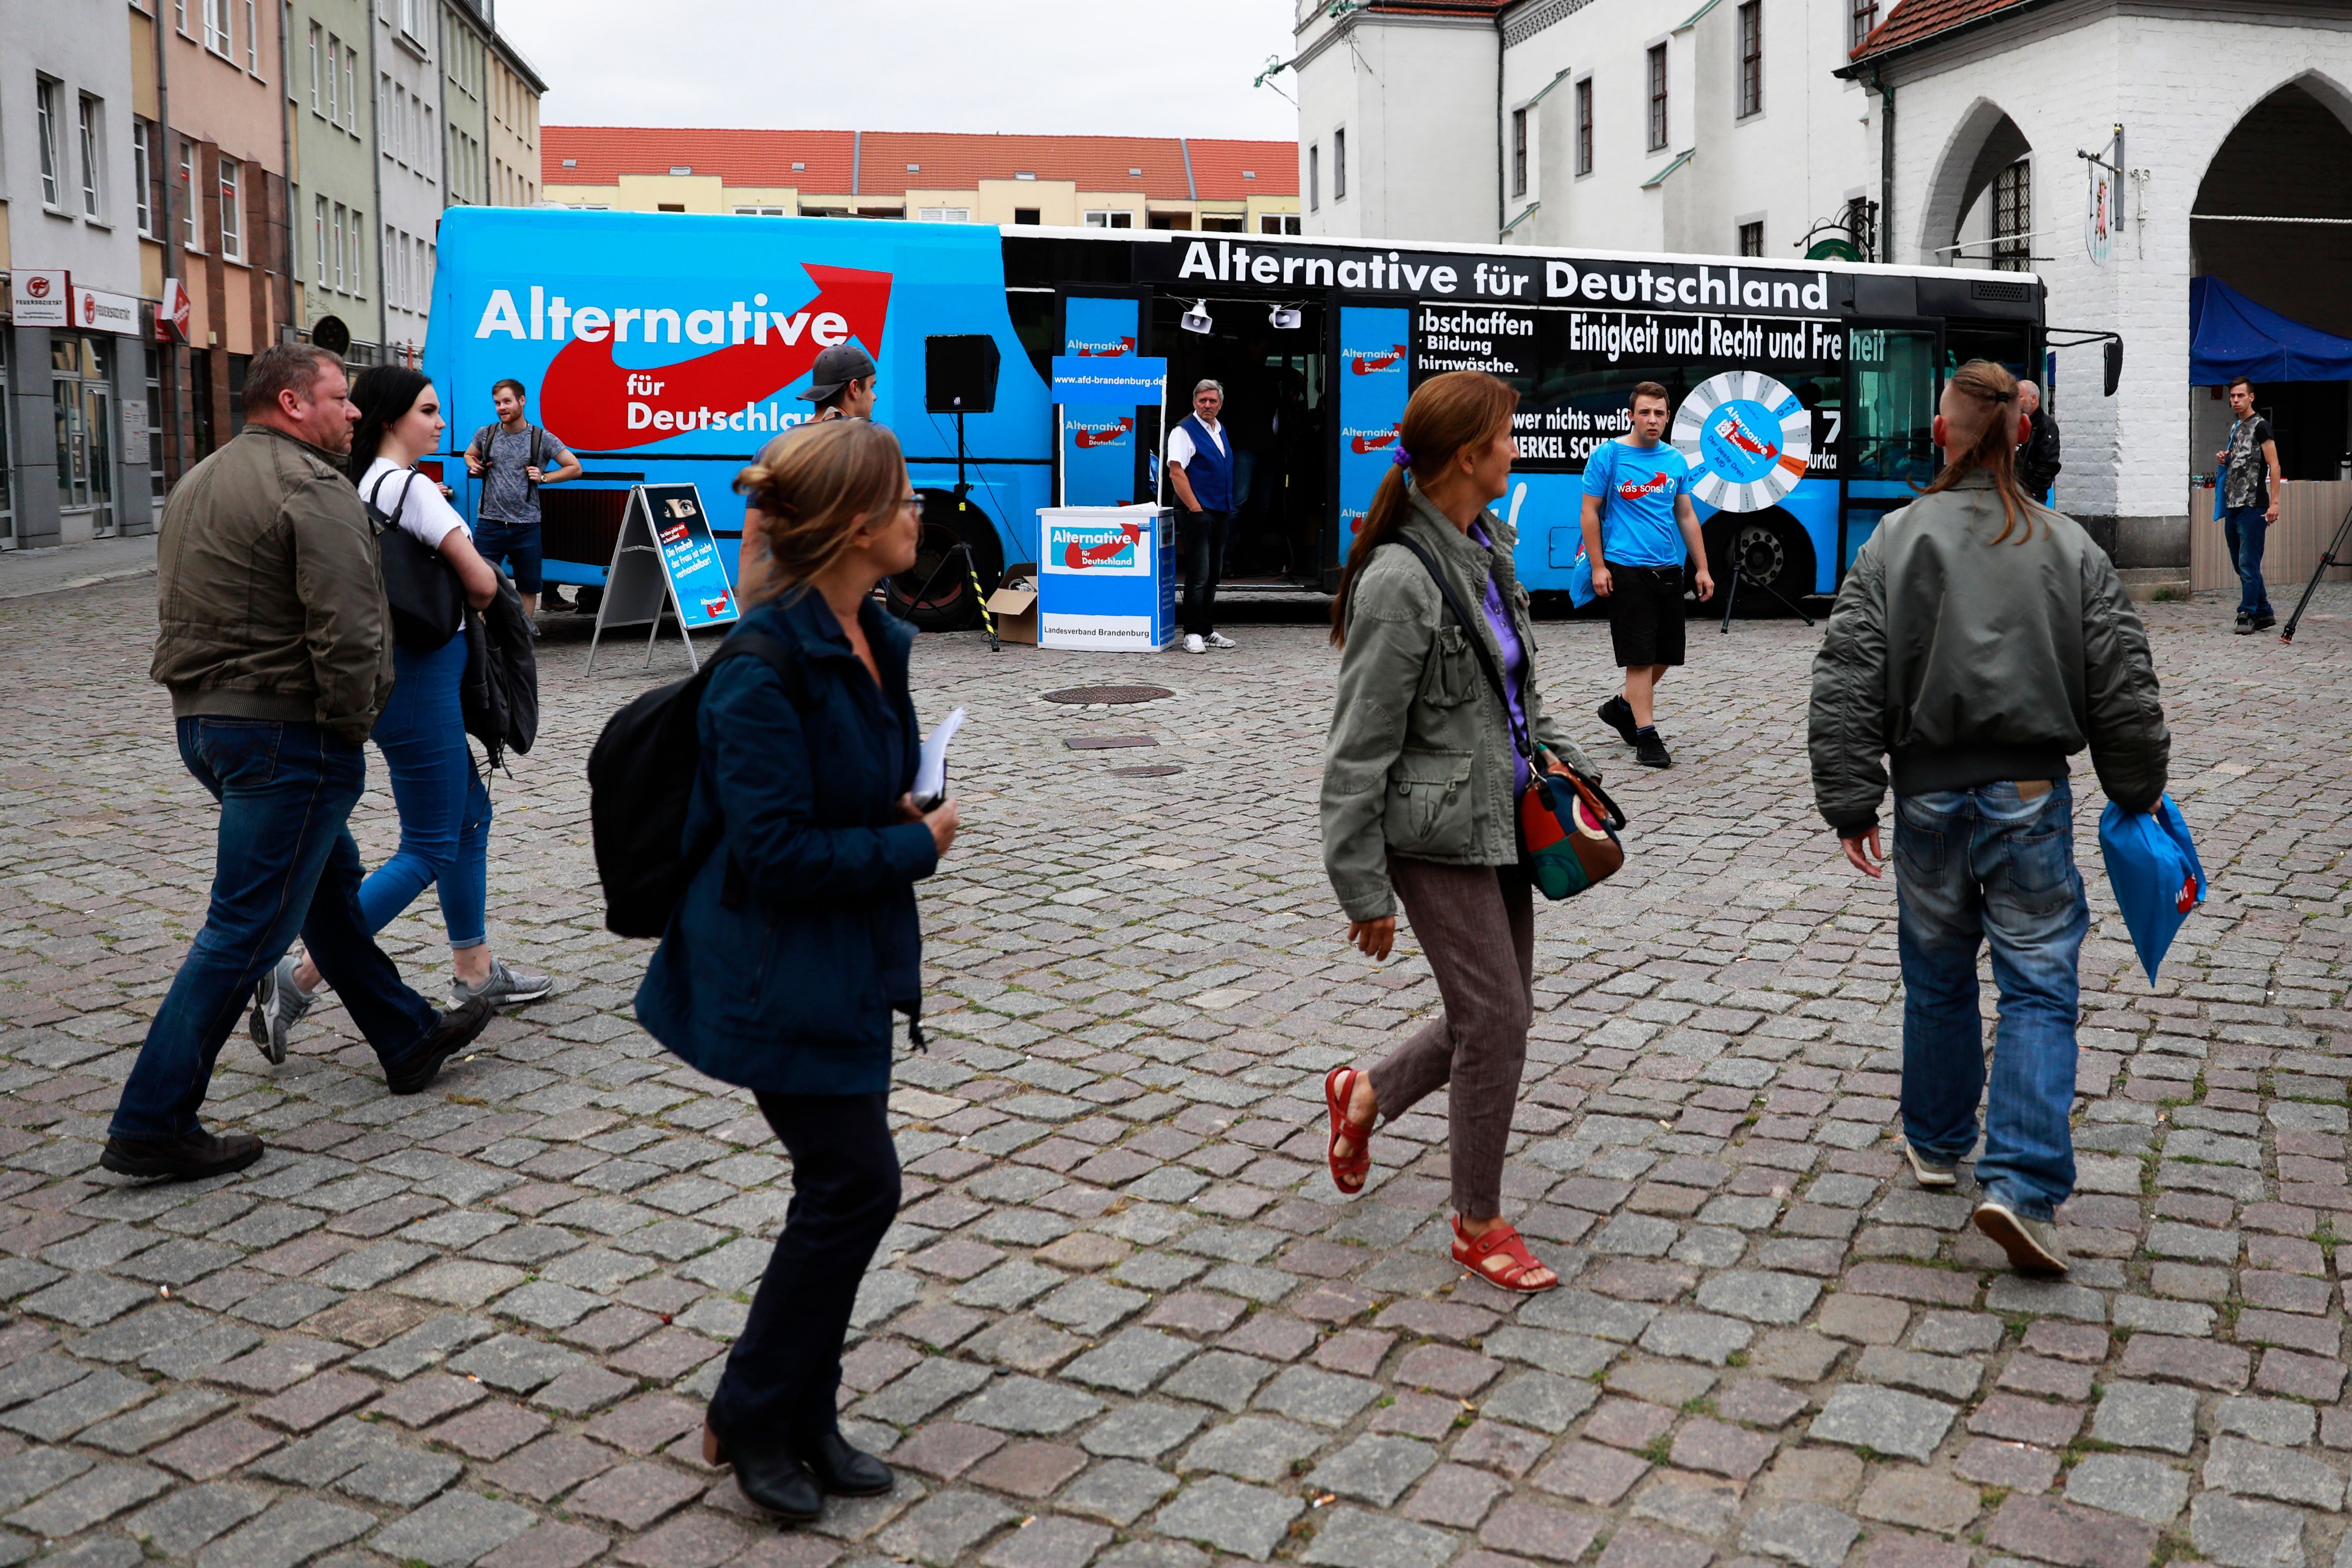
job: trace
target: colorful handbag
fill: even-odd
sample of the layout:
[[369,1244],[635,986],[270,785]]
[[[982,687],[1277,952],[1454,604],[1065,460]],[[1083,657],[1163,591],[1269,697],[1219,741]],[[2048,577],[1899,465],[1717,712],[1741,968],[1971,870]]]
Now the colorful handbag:
[[1618,871],[1625,858],[1619,834],[1627,824],[1623,813],[1596,783],[1574,773],[1549,773],[1511,707],[1500,670],[1480,633],[1435,562],[1414,541],[1400,538],[1393,541],[1414,554],[1429,572],[1450,612],[1462,627],[1504,710],[1516,750],[1529,764],[1530,782],[1518,799],[1517,822],[1520,862],[1536,888],[1552,901],[1573,897]]

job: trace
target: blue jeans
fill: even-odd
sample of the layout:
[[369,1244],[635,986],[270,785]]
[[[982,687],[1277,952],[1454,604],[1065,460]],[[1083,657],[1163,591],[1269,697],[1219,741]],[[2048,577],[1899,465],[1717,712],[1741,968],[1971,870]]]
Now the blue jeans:
[[486,859],[491,809],[487,789],[474,762],[463,724],[459,686],[467,662],[467,638],[461,634],[430,655],[394,648],[396,686],[372,735],[385,758],[401,826],[399,850],[362,883],[358,896],[368,931],[377,931],[408,907],[428,885],[435,886],[452,949],[476,947],[486,941]]
[[2224,517],[2224,537],[2229,554],[2242,585],[2239,615],[2265,617],[2273,614],[2261,569],[2264,552],[2268,525],[2263,510],[2252,508],[2232,508]]
[[388,1070],[413,1057],[439,1019],[436,1008],[402,983],[394,963],[375,944],[360,911],[360,855],[345,824],[364,786],[364,752],[309,725],[198,716],[177,721],[183,763],[221,805],[215,877],[207,915],[144,1040],[109,1129],[111,1136],[141,1141],[193,1134],[216,1057],[245,1010],[258,978],[285,954],[298,934]]
[[2046,1221],[2073,1191],[2075,1171],[2069,1121],[2076,1078],[2077,957],[2088,928],[2087,904],[2073,852],[2071,790],[2062,780],[2037,800],[2023,800],[2013,782],[1897,797],[1895,843],[1901,967],[1906,989],[1902,1100],[1905,1136],[1917,1149],[1943,1162],[1961,1159],[1974,1147],[1987,1071],[1976,974],[1978,948],[1989,939],[1999,1010],[1982,1154],[1974,1167],[1979,1185],[2022,1215]]
[[472,536],[477,552],[493,566],[508,563],[519,594],[536,595],[541,592],[543,557],[541,522],[517,523],[497,519],[479,518]]

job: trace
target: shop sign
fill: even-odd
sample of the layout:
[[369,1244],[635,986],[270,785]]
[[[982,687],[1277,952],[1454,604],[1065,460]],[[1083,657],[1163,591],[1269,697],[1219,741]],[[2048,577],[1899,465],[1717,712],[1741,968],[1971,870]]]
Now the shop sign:
[[10,272],[15,325],[21,327],[65,327],[69,325],[69,279],[65,269],[16,269]]
[[189,340],[191,311],[190,299],[182,282],[176,279],[166,279],[163,285],[163,296],[156,315],[156,337],[158,342],[172,342],[175,333],[177,341],[184,342]]
[[72,323],[78,330],[136,336],[139,330],[139,301],[136,297],[75,287],[69,291],[73,304]]

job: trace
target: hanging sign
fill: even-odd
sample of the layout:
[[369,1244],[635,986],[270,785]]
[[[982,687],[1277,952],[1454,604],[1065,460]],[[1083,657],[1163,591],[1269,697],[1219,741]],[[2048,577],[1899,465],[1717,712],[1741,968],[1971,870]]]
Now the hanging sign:
[[588,666],[592,673],[598,641],[606,627],[648,626],[647,665],[666,611],[676,616],[692,668],[699,668],[689,635],[693,630],[734,623],[740,613],[695,484],[636,485],[630,490],[598,614]]
[[2087,163],[2088,179],[2084,237],[2087,253],[2094,263],[2104,267],[2112,257],[2116,222],[2116,179],[2114,171],[2097,161]]
[[180,279],[163,279],[162,296],[156,314],[156,337],[158,342],[188,342],[191,320],[191,300]]
[[71,325],[69,277],[64,269],[18,269],[10,272],[14,323],[19,327],[67,327]]
[[79,330],[136,336],[140,331],[139,301],[135,297],[77,287],[71,289],[73,323]]

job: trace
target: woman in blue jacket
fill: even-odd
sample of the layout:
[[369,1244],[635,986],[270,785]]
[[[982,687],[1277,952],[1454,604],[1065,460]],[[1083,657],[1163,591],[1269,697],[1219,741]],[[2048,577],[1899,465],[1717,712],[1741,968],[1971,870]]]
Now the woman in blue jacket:
[[868,1495],[891,1489],[890,1468],[846,1443],[835,1418],[841,1352],[856,1289],[900,1200],[899,1171],[887,1117],[895,1011],[919,1016],[920,936],[913,884],[932,873],[959,829],[952,799],[923,813],[910,798],[919,743],[908,683],[911,633],[872,597],[878,581],[914,564],[920,510],[894,436],[868,421],[805,426],[772,442],[737,483],[750,496],[741,600],[751,607],[733,635],[759,634],[781,646],[785,674],[765,657],[731,657],[715,667],[699,706],[700,757],[685,842],[717,844],[695,875],[637,993],[636,1011],[646,1030],[704,1074],[750,1089],[793,1160],[794,1194],[786,1223],[708,1412],[704,1451],[712,1463],[731,1462],[747,1498],[790,1521],[815,1518],[824,1494]]

